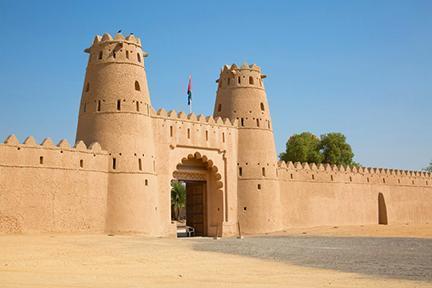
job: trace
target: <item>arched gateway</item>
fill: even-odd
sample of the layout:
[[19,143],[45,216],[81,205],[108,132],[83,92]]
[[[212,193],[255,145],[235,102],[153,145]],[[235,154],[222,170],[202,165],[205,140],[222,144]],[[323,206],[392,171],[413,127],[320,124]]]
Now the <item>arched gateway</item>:
[[186,225],[194,228],[196,236],[220,236],[222,233],[222,229],[224,217],[223,188],[222,176],[219,172],[219,169],[212,160],[203,155],[198,152],[185,156],[177,165],[175,170],[172,174],[173,179],[184,182],[186,187]]

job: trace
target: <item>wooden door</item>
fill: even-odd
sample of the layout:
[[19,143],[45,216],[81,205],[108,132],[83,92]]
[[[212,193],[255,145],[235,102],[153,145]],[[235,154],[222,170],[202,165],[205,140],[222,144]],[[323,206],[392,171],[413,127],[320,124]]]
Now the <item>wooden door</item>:
[[205,217],[206,209],[206,205],[205,192],[206,182],[200,181],[196,181],[192,182],[186,182],[186,192],[187,190],[186,199],[186,225],[193,227],[195,230],[195,236],[202,236],[206,235],[206,221]]

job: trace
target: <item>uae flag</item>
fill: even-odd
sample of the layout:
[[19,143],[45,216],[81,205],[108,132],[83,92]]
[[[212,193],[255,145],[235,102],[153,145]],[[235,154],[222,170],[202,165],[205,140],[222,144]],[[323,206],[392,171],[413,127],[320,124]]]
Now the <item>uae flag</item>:
[[192,79],[190,74],[189,78],[187,91],[188,99],[188,104],[190,107],[192,100]]

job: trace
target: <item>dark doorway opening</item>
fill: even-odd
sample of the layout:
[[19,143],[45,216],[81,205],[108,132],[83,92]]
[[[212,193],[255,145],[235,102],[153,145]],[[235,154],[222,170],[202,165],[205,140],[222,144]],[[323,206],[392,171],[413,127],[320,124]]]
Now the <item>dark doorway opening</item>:
[[378,224],[385,225],[389,224],[388,223],[387,209],[384,196],[382,193],[379,193],[378,196]]
[[171,185],[172,189],[171,193],[172,209],[171,215],[172,221],[175,221],[177,226],[177,236],[180,237],[203,236],[207,236],[207,195],[206,191],[207,183],[206,181],[178,180],[173,180]]
[[206,230],[207,226],[205,214],[206,215],[206,181],[186,181],[186,225],[194,229],[194,236],[204,236],[208,234]]

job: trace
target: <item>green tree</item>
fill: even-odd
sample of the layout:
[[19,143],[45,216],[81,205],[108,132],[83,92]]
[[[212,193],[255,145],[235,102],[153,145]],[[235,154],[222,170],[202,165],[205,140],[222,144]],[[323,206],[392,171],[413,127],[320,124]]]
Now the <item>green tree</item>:
[[424,171],[431,172],[432,174],[432,160],[426,168],[424,168]]
[[353,153],[350,145],[346,141],[346,137],[341,133],[329,133],[327,134],[321,135],[321,139],[319,144],[319,148],[323,158],[323,163],[333,164],[338,165],[354,165],[358,166],[358,164],[353,161],[354,153]]
[[178,220],[180,212],[180,209],[185,207],[186,203],[186,189],[184,185],[184,183],[177,181],[173,181],[171,184],[171,205],[173,209],[173,212],[175,212],[174,219]]
[[312,133],[308,132],[302,132],[304,133],[294,135],[290,137],[286,144],[286,152],[280,153],[280,159],[284,161],[317,163],[321,163],[323,158],[321,154],[319,149],[320,139]]

